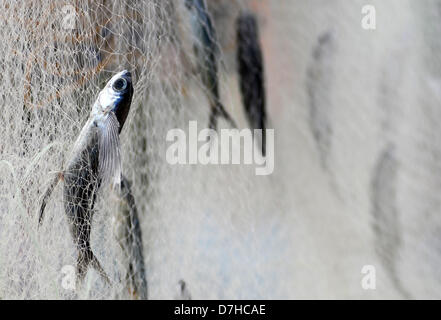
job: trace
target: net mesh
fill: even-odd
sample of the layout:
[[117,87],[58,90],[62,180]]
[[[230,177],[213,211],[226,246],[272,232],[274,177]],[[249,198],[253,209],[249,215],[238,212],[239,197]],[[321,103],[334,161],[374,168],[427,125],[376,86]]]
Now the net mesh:
[[[249,126],[241,100],[237,64],[236,21],[242,12],[251,12],[257,17],[264,60],[268,126],[275,129],[275,172],[270,176],[256,176],[253,165],[171,165],[166,162],[167,132],[174,128],[188,129],[190,119],[197,121],[199,130],[208,126],[211,93],[201,77],[200,55],[194,50],[202,40],[194,31],[194,16],[186,1],[142,0],[0,1],[0,299],[123,299],[202,298],[206,299],[440,297],[438,201],[440,185],[437,142],[441,64],[439,56],[440,1],[434,0],[419,2],[408,0],[371,1],[377,10],[377,30],[367,31],[360,27],[362,1],[259,1],[206,0],[215,29],[220,101],[241,129]],[[96,198],[91,228],[91,248],[109,279],[108,284],[96,269],[90,267],[80,288],[70,276],[75,273],[78,251],[73,241],[63,199],[63,180],[53,189],[41,226],[37,220],[45,192],[69,160],[75,142],[100,91],[113,75],[125,68],[132,73],[134,92],[130,112],[120,135],[123,187],[118,193],[106,184],[100,187]],[[365,290],[360,286],[362,266],[375,265],[377,272],[377,290]],[[220,118],[219,129],[230,125]]]
[[[169,166],[165,160],[167,130],[174,128],[188,128],[188,120],[197,120],[201,128],[206,126],[210,109],[207,90],[197,72],[198,62],[193,48],[199,39],[192,33],[191,14],[184,1],[4,1],[1,5],[1,54],[5,57],[0,65],[4,89],[1,96],[2,113],[1,146],[1,245],[0,298],[146,298],[148,294],[130,286],[140,279],[126,279],[139,274],[139,260],[143,260],[150,298],[171,298],[180,296],[179,280],[184,280],[192,296],[221,297],[245,295],[236,290],[242,281],[227,274],[238,269],[248,270],[257,241],[263,241],[255,233],[255,227],[242,212],[251,212],[251,202],[238,193],[254,184],[247,178],[252,171],[245,168],[206,168],[202,166]],[[70,233],[70,226],[63,203],[63,180],[56,186],[47,204],[42,225],[38,227],[38,213],[46,190],[69,161],[73,146],[99,93],[111,76],[124,69],[131,71],[134,85],[134,94],[129,115],[120,137],[123,171],[131,191],[132,203],[122,194],[116,194],[106,186],[101,187],[96,198],[91,227],[91,247],[110,280],[108,285],[94,268],[90,268],[80,289],[72,290],[69,274],[76,267],[77,249]],[[216,50],[220,52],[219,65],[223,99],[231,114],[241,113],[227,80],[234,77],[234,49],[230,48],[238,8],[246,8],[247,3],[216,1],[208,4],[218,28],[229,26],[220,34]],[[142,247],[133,249],[133,236],[141,236]],[[257,287],[259,280],[250,278],[247,285]],[[129,213],[134,205],[137,212],[136,222]],[[235,261],[234,257],[242,253],[244,261]],[[231,247],[215,252],[213,248]],[[228,208],[221,209],[223,202]]]

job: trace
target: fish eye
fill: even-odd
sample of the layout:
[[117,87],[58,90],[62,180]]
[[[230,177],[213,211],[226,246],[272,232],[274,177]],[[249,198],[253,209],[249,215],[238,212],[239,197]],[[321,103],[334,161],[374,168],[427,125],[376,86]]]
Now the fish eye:
[[127,80],[123,78],[119,78],[114,82],[112,86],[115,91],[122,91],[127,88]]

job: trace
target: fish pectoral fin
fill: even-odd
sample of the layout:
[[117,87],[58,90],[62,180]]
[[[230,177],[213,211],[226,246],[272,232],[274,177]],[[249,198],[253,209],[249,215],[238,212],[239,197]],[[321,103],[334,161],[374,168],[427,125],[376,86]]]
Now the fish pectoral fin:
[[44,217],[44,211],[47,204],[47,202],[50,198],[53,191],[57,185],[60,180],[64,180],[64,172],[59,172],[54,178],[45,193],[43,197],[43,200],[40,208],[39,221],[39,225],[41,225]]
[[114,112],[109,112],[103,121],[98,122],[98,131],[99,163],[99,170],[98,170],[100,177],[104,183],[111,182],[114,184],[120,184],[121,176],[121,160],[120,151],[119,128],[119,123]]

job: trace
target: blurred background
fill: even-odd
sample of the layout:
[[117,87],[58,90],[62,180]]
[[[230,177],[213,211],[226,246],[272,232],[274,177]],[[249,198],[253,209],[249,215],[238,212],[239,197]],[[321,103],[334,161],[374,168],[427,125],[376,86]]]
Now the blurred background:
[[[113,233],[117,208],[108,189],[100,190],[92,226],[92,248],[113,282],[107,286],[92,268],[81,291],[62,288],[63,266],[75,265],[76,256],[63,207],[62,185],[56,188],[47,207],[45,223],[38,229],[38,211],[46,188],[62,166],[101,89],[112,75],[125,68],[132,72],[135,91],[129,116],[121,135],[124,175],[130,180],[142,232],[143,251],[149,299],[183,299],[179,280],[184,280],[192,299],[398,299],[441,298],[441,149],[439,128],[441,93],[441,0],[376,0],[364,1],[330,0],[207,0],[207,10],[216,31],[220,99],[240,128],[251,127],[242,98],[238,61],[237,21],[242,14],[253,14],[258,24],[258,41],[262,51],[267,127],[275,130],[274,174],[256,177],[252,165],[170,165],[165,161],[167,131],[175,127],[187,131],[189,120],[197,120],[200,128],[209,121],[209,99],[198,71],[198,56],[193,47],[199,40],[192,27],[193,17],[184,0],[14,1],[0,0],[0,205],[0,299],[121,299],[138,298],[128,292],[123,280],[128,268]],[[362,7],[368,4],[376,8],[376,30],[362,28]],[[375,289],[367,290],[362,287],[364,265],[375,266]],[[218,127],[230,127],[220,118]]]

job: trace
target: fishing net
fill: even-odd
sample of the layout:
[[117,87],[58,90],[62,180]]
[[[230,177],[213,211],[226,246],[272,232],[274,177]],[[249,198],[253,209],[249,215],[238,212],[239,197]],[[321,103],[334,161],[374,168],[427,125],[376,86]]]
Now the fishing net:
[[[252,169],[242,166],[171,166],[166,161],[166,134],[172,127],[187,130],[189,120],[197,121],[200,129],[207,126],[210,109],[206,91],[196,70],[195,41],[200,41],[191,29],[192,13],[183,1],[5,1],[1,3],[1,53],[5,58],[1,61],[2,104],[1,156],[0,298],[124,298],[147,298],[146,279],[150,298],[179,298],[183,293],[180,283],[182,279],[192,297],[262,297],[261,277],[236,277],[231,272],[240,271],[243,275],[251,268],[261,268],[256,262],[260,250],[255,247],[264,244],[272,231],[256,231],[257,226],[251,217],[272,211],[273,202],[254,208],[253,201],[243,191],[253,188],[253,198],[263,191],[264,178],[256,182]],[[38,225],[38,215],[45,191],[65,166],[75,141],[86,121],[99,92],[113,75],[125,68],[131,72],[134,85],[134,94],[130,112],[121,135],[121,149],[125,187],[119,195],[103,185],[98,192],[92,222],[91,242],[92,250],[110,279],[110,285],[105,282],[91,266],[80,289],[71,277],[75,271],[77,252],[71,236],[63,202],[63,180],[56,186],[47,203],[42,224]],[[236,88],[235,53],[235,21],[241,10],[247,9],[247,2],[211,1],[208,9],[219,32],[216,44],[219,57],[218,65],[222,98],[225,106],[234,117],[243,116]],[[134,218],[130,214],[134,206],[137,212]],[[219,120],[220,127],[229,125]],[[243,280],[248,288],[241,288]]]
[[[268,128],[275,128],[274,173],[257,177],[254,165],[171,165],[166,161],[168,131],[176,127],[188,132],[190,121],[197,121],[199,130],[208,126],[211,99],[198,67],[200,52],[194,49],[201,40],[192,27],[195,17],[187,4],[192,1],[128,0],[14,1],[0,0],[0,299],[163,299],[354,298],[440,297],[439,210],[438,117],[440,74],[439,45],[440,1],[371,0],[377,12],[377,30],[365,31],[361,25],[363,1],[258,1],[206,0],[214,28],[221,102],[240,128],[250,127],[242,99],[237,54],[237,20],[245,13],[256,17],[264,62]],[[98,190],[91,229],[91,248],[109,278],[109,283],[91,266],[80,288],[74,279],[78,252],[71,235],[63,201],[63,180],[56,186],[46,206],[44,219],[39,226],[39,212],[46,190],[62,169],[101,89],[113,75],[126,68],[132,75],[134,91],[130,112],[120,136],[123,182],[119,193],[105,184]],[[363,265],[376,267],[376,290],[365,290],[361,285]],[[219,117],[218,131],[231,125]]]

